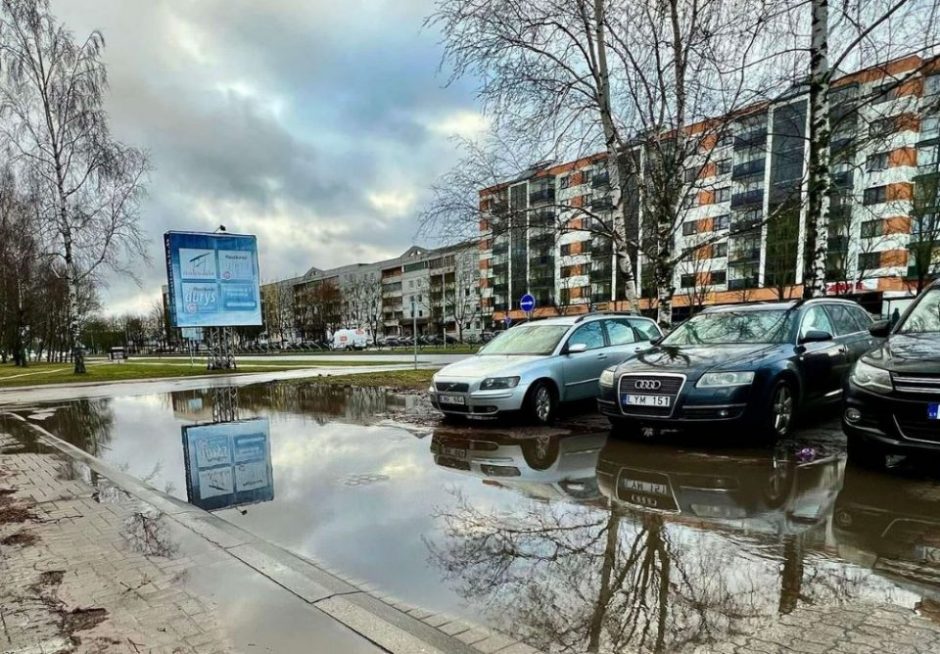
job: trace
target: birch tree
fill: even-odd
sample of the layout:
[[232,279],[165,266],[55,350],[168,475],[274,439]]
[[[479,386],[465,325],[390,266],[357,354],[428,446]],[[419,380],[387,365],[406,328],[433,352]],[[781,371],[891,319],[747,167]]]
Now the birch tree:
[[[809,117],[808,190],[809,242],[804,295],[810,297],[825,296],[827,248],[832,188],[831,152],[833,127],[831,123],[830,96],[834,77],[846,69],[881,68],[887,84],[873,94],[858,98],[856,110],[922,72],[918,69],[906,70],[900,74],[893,73],[888,63],[903,55],[931,54],[939,39],[937,3],[933,0],[847,0],[830,6],[829,0],[811,0],[810,4],[797,3],[792,6],[798,39],[803,39],[802,16],[809,10]],[[802,47],[797,39],[796,48]]]
[[76,373],[86,372],[80,336],[80,290],[85,282],[97,282],[105,268],[132,274],[125,261],[138,265],[145,257],[138,217],[148,164],[145,154],[112,138],[103,102],[109,85],[102,57],[105,44],[102,33],[96,31],[79,40],[51,14],[47,0],[1,0],[0,11],[0,136],[13,153],[14,164],[39,191],[41,230],[47,248],[59,258],[68,290],[68,332]]

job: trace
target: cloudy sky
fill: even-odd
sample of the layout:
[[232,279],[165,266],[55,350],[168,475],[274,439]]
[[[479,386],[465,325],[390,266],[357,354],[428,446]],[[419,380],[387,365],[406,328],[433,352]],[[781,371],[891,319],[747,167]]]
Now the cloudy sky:
[[433,0],[53,0],[55,13],[80,37],[95,28],[104,32],[111,88],[108,104],[116,137],[149,151],[153,167],[148,199],[141,218],[148,235],[153,263],[141,266],[142,288],[123,278],[112,278],[103,296],[110,314],[150,308],[166,275],[162,266],[162,234],[168,229],[211,230],[223,223],[232,232],[256,233],[260,240],[262,276],[267,280],[301,273],[312,266],[325,267],[397,255],[415,241],[417,215],[427,197],[427,187],[456,160],[452,135],[470,136],[486,128],[468,81],[445,87],[446,77],[439,72],[438,34],[421,28]]

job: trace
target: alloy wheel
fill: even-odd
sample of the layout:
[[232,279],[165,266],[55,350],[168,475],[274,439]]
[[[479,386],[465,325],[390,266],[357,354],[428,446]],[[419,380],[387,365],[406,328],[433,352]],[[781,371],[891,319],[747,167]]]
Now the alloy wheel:
[[792,422],[794,405],[792,393],[787,385],[781,385],[776,389],[772,403],[773,419],[773,427],[775,432],[780,436],[786,435]]
[[552,398],[549,389],[543,385],[536,390],[535,401],[535,410],[536,416],[540,422],[548,422],[551,416],[552,408]]

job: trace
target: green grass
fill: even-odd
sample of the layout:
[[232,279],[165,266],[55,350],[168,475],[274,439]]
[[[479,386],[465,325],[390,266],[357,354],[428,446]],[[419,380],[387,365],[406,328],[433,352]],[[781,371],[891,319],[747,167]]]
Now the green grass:
[[326,385],[346,385],[362,387],[378,387],[396,390],[410,390],[425,391],[429,386],[436,369],[408,369],[368,374],[340,375],[325,377],[318,377],[315,381],[309,380],[297,380],[301,383],[310,383]]
[[[373,362],[364,361],[336,360],[323,361],[313,360],[303,360],[299,359],[291,360],[286,356],[283,361],[253,361],[250,357],[242,355],[236,355],[236,361],[240,368],[250,371],[260,367],[283,369],[298,369],[320,367],[339,367],[373,365],[413,365],[413,359],[407,359],[385,360]],[[128,363],[162,364],[175,366],[180,365],[189,365],[189,357],[132,357]],[[206,357],[195,357],[196,366],[206,367]]]
[[178,361],[157,363],[137,362],[133,360],[124,363],[88,362],[86,375],[75,375],[71,364],[35,363],[26,368],[17,368],[10,364],[0,365],[0,388],[65,383],[78,383],[124,381],[205,375],[255,372],[270,372],[330,366],[340,367],[354,364],[338,361],[327,364],[308,363],[303,365],[261,364],[240,365],[237,370],[208,371],[204,361],[191,365],[188,361],[182,362]]
[[[340,355],[355,355],[366,356],[378,354],[398,354],[411,355],[414,350],[413,346],[402,346],[391,348],[385,348],[374,350],[335,350],[319,351],[315,350],[293,351],[273,351],[265,353],[244,353],[238,355],[247,357],[258,356],[282,356],[287,357],[299,355],[333,356]],[[418,346],[418,354],[475,354],[479,349],[481,345],[463,344],[462,345],[438,346]]]

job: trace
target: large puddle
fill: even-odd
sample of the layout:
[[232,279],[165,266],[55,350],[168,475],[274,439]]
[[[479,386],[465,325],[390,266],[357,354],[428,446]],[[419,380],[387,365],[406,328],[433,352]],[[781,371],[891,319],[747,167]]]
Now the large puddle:
[[[794,441],[769,450],[695,446],[696,439],[651,444],[613,439],[603,429],[569,425],[546,431],[499,426],[409,428],[388,423],[388,412],[407,408],[416,400],[376,390],[274,384],[244,387],[235,394],[211,390],[89,400],[17,411],[64,439],[177,497],[196,501],[257,535],[374,585],[410,603],[483,622],[545,650],[630,652],[644,650],[680,652],[748,633],[804,606],[871,604],[900,606],[940,622],[940,486],[925,462],[918,470],[903,462],[890,472],[869,472],[845,464],[843,440],[829,427],[803,430]],[[191,427],[236,418],[205,434]]]

